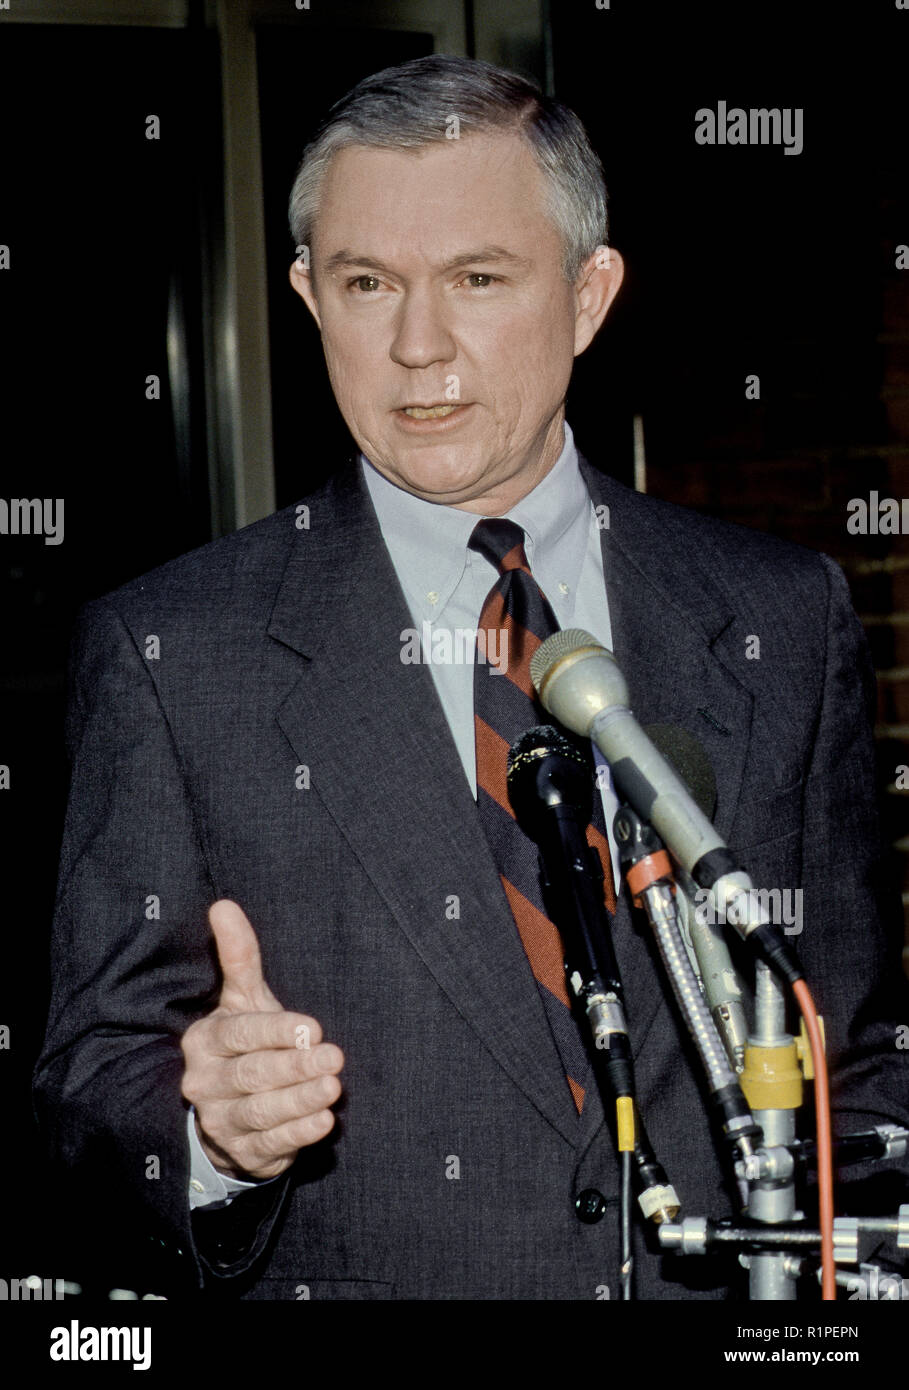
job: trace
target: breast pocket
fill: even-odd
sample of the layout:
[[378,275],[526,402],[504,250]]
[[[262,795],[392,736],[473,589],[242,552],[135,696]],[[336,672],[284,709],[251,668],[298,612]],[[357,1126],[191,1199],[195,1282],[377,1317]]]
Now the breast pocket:
[[781,788],[775,788],[765,795],[740,801],[729,842],[742,868],[748,873],[757,888],[792,890],[800,883],[801,876],[804,781],[800,778]]

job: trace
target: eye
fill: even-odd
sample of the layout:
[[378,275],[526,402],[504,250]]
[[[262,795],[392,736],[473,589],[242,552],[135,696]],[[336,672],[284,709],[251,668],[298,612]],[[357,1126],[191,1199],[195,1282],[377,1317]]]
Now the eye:
[[470,273],[465,277],[465,281],[472,282],[470,288],[484,289],[494,283],[497,277],[487,273],[475,272],[477,273]]
[[347,285],[351,288],[355,287],[359,292],[368,293],[376,291],[381,285],[380,279],[375,275],[363,275],[350,280]]

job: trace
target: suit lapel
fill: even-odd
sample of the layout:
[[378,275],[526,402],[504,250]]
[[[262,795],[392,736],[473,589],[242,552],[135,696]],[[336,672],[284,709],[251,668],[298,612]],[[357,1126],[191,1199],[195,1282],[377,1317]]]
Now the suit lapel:
[[601,540],[614,652],[629,687],[632,709],[639,723],[680,723],[702,743],[717,780],[717,808],[713,819],[721,836],[731,828],[746,760],[753,698],[731,668],[734,660],[744,661],[744,652],[727,651],[724,642],[735,616],[732,606],[716,587],[708,570],[701,566],[682,511],[667,507],[664,515],[656,514],[639,496],[580,461],[593,502],[609,507],[609,527],[602,530]]

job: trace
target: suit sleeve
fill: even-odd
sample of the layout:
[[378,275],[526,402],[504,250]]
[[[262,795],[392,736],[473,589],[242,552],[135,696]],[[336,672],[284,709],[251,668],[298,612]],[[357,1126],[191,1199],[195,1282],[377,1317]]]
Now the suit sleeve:
[[808,982],[826,1026],[828,1055],[831,1059],[834,1129],[844,1134],[885,1122],[909,1125],[909,1054],[899,1046],[902,1025],[909,1021],[909,990],[900,959],[902,928],[899,891],[881,848],[872,730],[875,711],[875,681],[865,634],[853,610],[846,581],[838,565],[823,556],[828,588],[826,658],[823,697],[805,789],[803,846],[804,926],[796,945]]
[[33,1082],[36,1114],[64,1186],[71,1236],[82,1250],[103,1247],[107,1280],[154,1292],[199,1289],[212,1280],[246,1272],[263,1252],[288,1186],[278,1181],[237,1196],[228,1207],[191,1218],[187,1191],[190,1177],[180,1039],[187,1026],[214,1006],[219,976],[206,910],[216,895],[177,748],[157,691],[154,667],[112,606],[102,600],[82,610],[72,645],[66,736],[72,771],[51,943],[51,999],[45,1039]]

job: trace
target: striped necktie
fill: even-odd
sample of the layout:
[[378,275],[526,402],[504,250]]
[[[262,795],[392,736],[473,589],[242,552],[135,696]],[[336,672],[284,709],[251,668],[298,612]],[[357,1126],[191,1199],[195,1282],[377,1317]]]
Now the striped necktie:
[[[549,719],[538,702],[529,674],[530,660],[540,643],[560,628],[551,607],[530,572],[524,549],[524,531],[505,519],[483,519],[475,526],[468,544],[501,572],[485,601],[479,622],[474,680],[474,701],[478,808],[509,905],[537,984],[577,1109],[581,1112],[589,1068],[585,1045],[572,1013],[565,975],[563,949],[558,929],[546,914],[541,891],[538,848],[517,823],[507,790],[507,758],[510,747],[521,734]],[[607,908],[614,914],[615,900],[601,797],[595,792],[593,821],[587,832],[588,842],[596,848],[605,867],[604,894]]]

